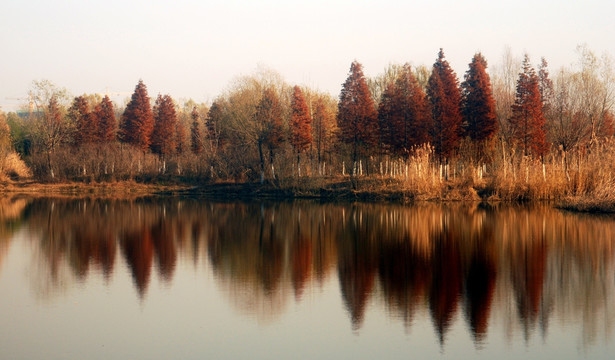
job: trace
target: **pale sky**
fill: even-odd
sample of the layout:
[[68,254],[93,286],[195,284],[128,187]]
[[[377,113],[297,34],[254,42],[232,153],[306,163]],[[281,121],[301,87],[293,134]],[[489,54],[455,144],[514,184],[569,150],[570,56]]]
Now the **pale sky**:
[[353,59],[362,62],[366,76],[377,76],[389,63],[433,64],[440,46],[461,80],[474,53],[480,50],[491,66],[499,63],[505,47],[509,46],[517,57],[527,52],[536,65],[542,55],[550,62],[551,71],[574,62],[576,45],[585,43],[598,54],[605,52],[615,56],[615,1],[527,0],[504,0],[360,1],[356,0],[266,1],[231,0],[217,1],[169,0],[164,1],[2,0],[0,4],[0,107],[9,112],[16,105],[6,97],[25,97],[33,80],[47,79],[77,95],[85,93],[103,93],[107,90],[132,93],[139,79],[143,79],[151,96],[168,93],[174,98],[192,98],[199,102],[211,102],[226,89],[235,77],[252,73],[260,63],[279,72],[289,84],[305,85],[338,95]]

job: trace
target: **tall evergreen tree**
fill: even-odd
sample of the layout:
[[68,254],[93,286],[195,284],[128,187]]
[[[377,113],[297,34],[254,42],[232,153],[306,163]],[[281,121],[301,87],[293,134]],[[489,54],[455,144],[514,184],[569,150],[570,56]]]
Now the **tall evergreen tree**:
[[154,126],[154,122],[152,110],[146,86],[140,79],[131,98],[131,99],[121,117],[120,126],[120,139],[124,142],[132,145],[140,149],[145,152],[149,149],[151,142],[151,137]]
[[543,113],[543,105],[539,85],[539,78],[531,65],[528,54],[526,54],[523,62],[522,69],[517,82],[515,101],[511,108],[513,113],[510,122],[514,139],[521,148],[524,155],[532,155],[537,157],[541,157],[548,151],[549,145],[546,140],[545,129],[545,119]]
[[191,149],[194,154],[197,155],[201,153],[203,145],[201,135],[199,121],[200,116],[196,107],[193,107],[191,114],[192,123],[191,126]]
[[378,115],[382,142],[387,149],[398,155],[408,154],[411,148],[429,141],[429,120],[428,107],[425,93],[420,86],[409,65],[404,65],[394,82],[389,85],[383,93],[379,106]]
[[68,116],[73,123],[75,128],[74,139],[74,144],[77,146],[81,146],[85,144],[96,142],[98,138],[98,130],[97,117],[90,111],[90,107],[85,96],[75,97],[71,106],[68,110]]
[[490,79],[486,71],[487,63],[482,54],[478,53],[474,56],[465,75],[465,81],[461,84],[462,90],[462,111],[465,133],[473,142],[479,146],[480,153],[485,143],[497,132],[498,127],[494,101]]
[[433,66],[432,72],[427,85],[427,94],[431,103],[433,127],[432,130],[432,140],[436,153],[442,159],[447,159],[452,156],[459,143],[462,130],[462,118],[460,108],[461,95],[457,78],[455,73],[444,58],[444,54],[441,48],[437,59]]
[[96,107],[94,111],[97,119],[98,129],[98,139],[103,143],[109,143],[115,141],[116,137],[117,128],[117,124],[114,110],[113,105],[109,97],[105,96],[102,100]]
[[173,100],[169,95],[158,95],[153,111],[154,117],[154,127],[151,138],[151,147],[153,152],[162,156],[163,158],[175,152],[177,144],[176,141],[176,135],[177,117]]
[[343,142],[351,145],[353,163],[357,161],[361,151],[364,150],[368,151],[378,143],[378,124],[377,113],[373,99],[369,91],[367,83],[360,63],[354,61],[351,66],[349,75],[342,87],[339,99],[337,119],[340,130],[340,137]]
[[290,135],[289,139],[291,144],[296,152],[297,156],[297,164],[298,174],[300,175],[300,153],[307,150],[312,142],[311,123],[312,121],[305,98],[302,91],[298,86],[294,86],[291,102],[291,108]]

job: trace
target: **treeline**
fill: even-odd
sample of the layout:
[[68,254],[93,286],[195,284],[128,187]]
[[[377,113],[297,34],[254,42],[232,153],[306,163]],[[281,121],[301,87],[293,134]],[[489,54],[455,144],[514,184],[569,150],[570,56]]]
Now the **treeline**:
[[82,95],[71,99],[66,91],[46,81],[34,82],[30,95],[30,108],[19,116],[13,112],[3,117],[9,128],[13,148],[25,160],[35,177],[42,180],[85,180],[104,181],[135,178],[145,180],[162,177],[205,180],[262,181],[343,175],[355,179],[374,175],[408,179],[413,174],[430,174],[431,181],[446,181],[471,174],[481,179],[486,176],[519,177],[529,181],[529,169],[541,169],[544,181],[549,173],[558,173],[571,182],[580,173],[582,161],[591,153],[603,150],[614,132],[615,71],[609,56],[598,57],[584,46],[579,46],[578,62],[570,68],[562,68],[552,77],[544,58],[535,69],[527,55],[520,62],[507,51],[500,64],[488,73],[486,60],[479,52],[473,57],[461,83],[440,49],[431,70],[423,66],[392,65],[376,78],[366,78],[361,63],[353,62],[338,98],[309,88],[289,85],[275,72],[262,69],[251,75],[238,78],[210,106],[189,101],[178,103],[169,94],[150,98],[143,80],[139,82],[125,107],[113,104],[108,96]]

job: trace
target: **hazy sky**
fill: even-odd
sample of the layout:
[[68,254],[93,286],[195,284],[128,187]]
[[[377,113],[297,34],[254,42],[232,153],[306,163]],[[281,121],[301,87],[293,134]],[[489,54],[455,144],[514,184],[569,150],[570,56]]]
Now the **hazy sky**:
[[527,0],[504,0],[360,1],[356,0],[266,1],[229,0],[217,1],[168,0],[164,1],[2,0],[0,4],[0,104],[7,112],[14,103],[5,97],[24,97],[33,80],[47,79],[77,95],[84,93],[104,93],[107,88],[113,91],[132,92],[139,79],[143,78],[151,96],[168,93],[175,98],[192,98],[198,101],[211,101],[228,87],[230,81],[238,75],[249,74],[260,64],[276,70],[291,84],[307,85],[337,95],[354,59],[362,63],[367,76],[376,76],[390,63],[433,64],[440,46],[461,80],[473,54],[480,50],[491,65],[499,63],[505,46],[510,46],[515,55],[529,54],[535,64],[544,55],[553,69],[576,61],[575,47],[584,42],[597,53],[607,52],[615,56],[615,1]]

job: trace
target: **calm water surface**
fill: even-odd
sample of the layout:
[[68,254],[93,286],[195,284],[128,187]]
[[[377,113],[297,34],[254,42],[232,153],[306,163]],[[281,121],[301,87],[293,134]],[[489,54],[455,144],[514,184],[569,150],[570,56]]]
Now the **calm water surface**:
[[186,199],[116,200],[4,199],[0,203],[0,359],[275,359],[473,358],[609,359],[615,352],[615,274],[614,257],[615,219],[571,214],[541,206],[420,205],[412,206],[363,204],[273,203],[212,203]]

